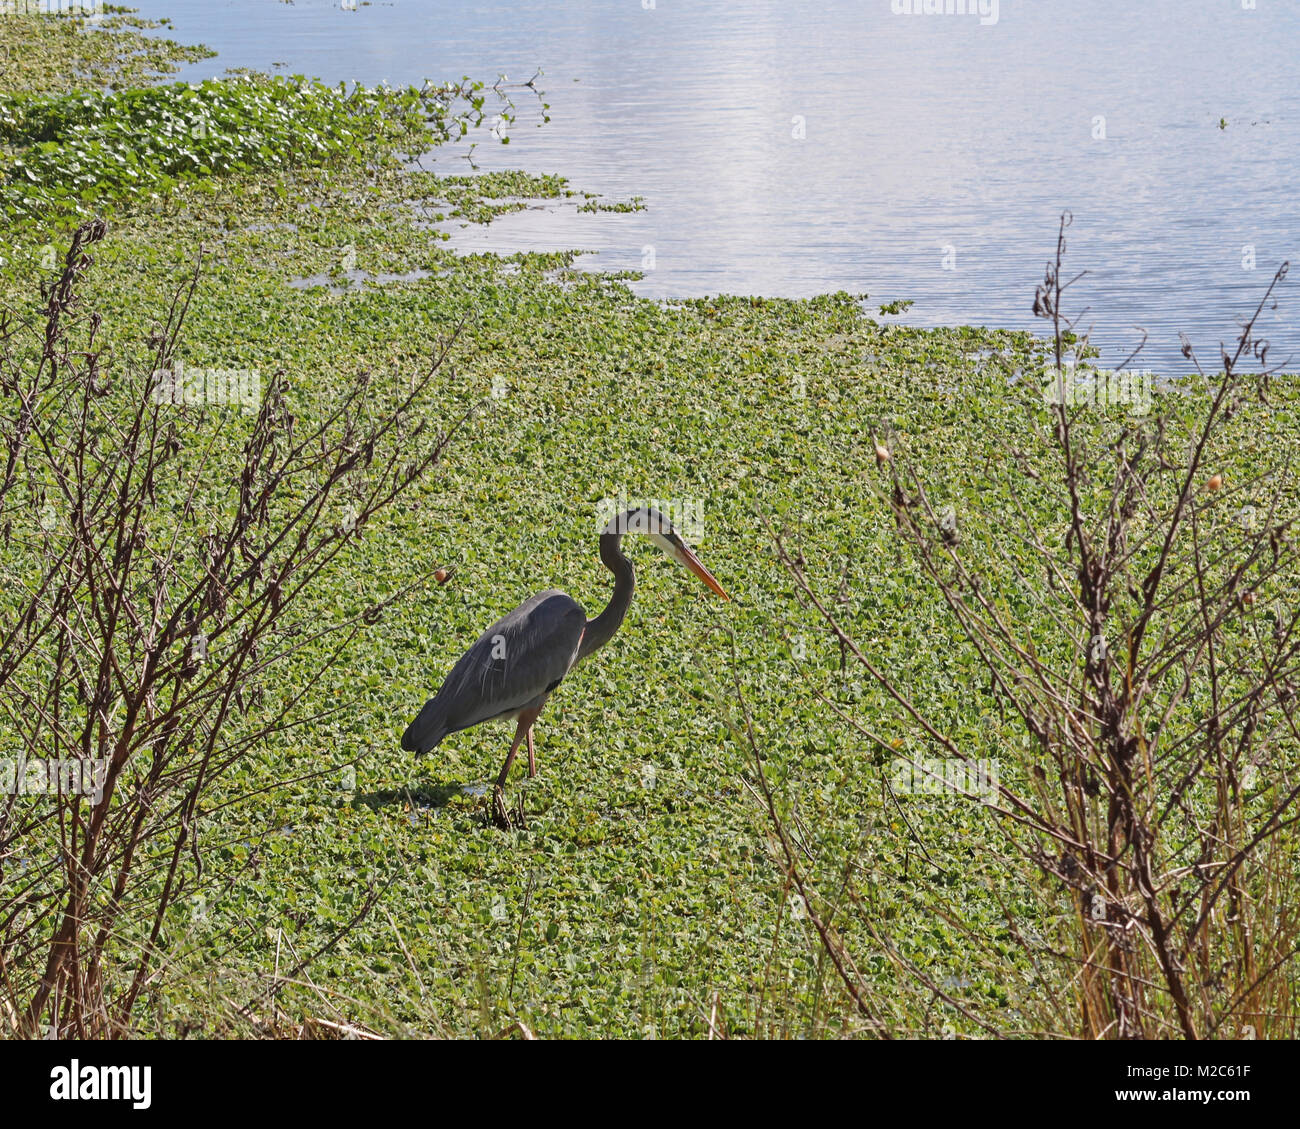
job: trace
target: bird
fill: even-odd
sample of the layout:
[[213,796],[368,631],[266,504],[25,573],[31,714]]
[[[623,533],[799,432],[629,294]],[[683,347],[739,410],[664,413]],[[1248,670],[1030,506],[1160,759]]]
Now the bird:
[[402,735],[401,746],[406,751],[425,756],[449,735],[486,722],[513,719],[517,728],[493,792],[493,815],[498,826],[509,827],[503,797],[504,786],[520,744],[526,741],[530,777],[537,775],[533,728],[549,697],[574,668],[610,641],[623,623],[635,592],[635,569],[620,548],[624,533],[645,533],[651,542],[701,580],[712,592],[727,601],[731,598],[688,546],[666,516],[651,506],[636,506],[612,517],[599,535],[599,558],[614,577],[614,591],[604,611],[589,620],[579,603],[557,588],[537,593],[491,625],[458,660],[435,695],[427,701]]

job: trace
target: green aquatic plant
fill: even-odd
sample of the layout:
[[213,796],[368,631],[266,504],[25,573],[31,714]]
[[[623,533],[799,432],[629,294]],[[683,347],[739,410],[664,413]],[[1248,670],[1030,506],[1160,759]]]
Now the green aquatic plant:
[[420,90],[331,86],[303,78],[244,74],[217,80],[120,91],[83,91],[58,95],[26,93],[0,95],[0,139],[12,153],[0,189],[0,207],[11,221],[32,217],[69,222],[112,203],[143,196],[156,198],[181,183],[206,186],[216,177],[302,167],[334,166],[421,152],[480,123],[486,110],[482,84],[468,81]]

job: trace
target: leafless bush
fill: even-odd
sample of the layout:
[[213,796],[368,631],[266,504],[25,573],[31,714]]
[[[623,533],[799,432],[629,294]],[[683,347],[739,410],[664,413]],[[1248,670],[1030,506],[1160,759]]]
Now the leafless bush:
[[203,798],[241,757],[296,724],[314,677],[406,590],[334,622],[305,608],[341,552],[439,460],[454,432],[426,425],[430,388],[455,338],[443,343],[427,370],[394,394],[362,375],[308,421],[295,418],[284,373],[272,375],[251,410],[174,402],[159,393],[158,374],[170,371],[201,267],[179,288],[163,324],[146,342],[152,363],[127,372],[103,354],[100,314],[84,310],[78,293],[106,227],[99,221],[79,229],[36,323],[12,313],[0,325],[0,428],[5,448],[0,497],[6,588],[0,604],[0,755],[28,769],[58,764],[65,775],[44,795],[0,794],[0,989],[14,1026],[26,1032],[97,1038],[127,1033],[143,989],[157,972],[161,937],[169,909],[207,882],[195,823]]
[[[954,641],[972,649],[984,682],[963,691],[997,708],[1024,737],[995,750],[1004,768],[982,806],[1003,889],[995,879],[987,897],[1000,903],[1018,961],[986,944],[994,975],[1001,966],[1015,1010],[963,998],[903,951],[861,890],[875,879],[859,857],[848,857],[835,891],[808,889],[812,854],[800,859],[791,814],[772,799],[762,758],[754,758],[778,850],[839,976],[857,1005],[874,996],[853,960],[883,953],[910,985],[976,1030],[995,1035],[1025,1031],[1092,1038],[1294,1037],[1296,1031],[1297,875],[1300,721],[1295,491],[1284,449],[1271,466],[1234,464],[1235,484],[1223,472],[1235,421],[1268,408],[1272,370],[1255,326],[1288,272],[1283,265],[1214,376],[1204,373],[1189,342],[1183,348],[1202,379],[1196,388],[1163,396],[1159,413],[1102,428],[1082,426],[1088,408],[1054,395],[1040,452],[1009,451],[991,475],[1004,474],[1006,506],[968,523],[943,504],[901,447],[877,450],[881,504],[891,511],[905,556],[942,598]],[[877,717],[834,707],[872,756],[898,758],[900,741],[884,734],[895,722],[911,735],[909,761],[975,762],[982,752],[922,706],[916,693],[859,641],[834,597],[818,591],[787,534],[774,534],[779,555],[803,600],[875,686],[887,708]],[[1066,215],[1034,309],[1053,325],[1054,376],[1064,394],[1067,362],[1088,345],[1062,313]],[[959,903],[934,900],[953,933],[979,945],[978,930]],[[924,837],[908,825],[909,847],[924,852]],[[1044,523],[1044,504],[1058,520]]]

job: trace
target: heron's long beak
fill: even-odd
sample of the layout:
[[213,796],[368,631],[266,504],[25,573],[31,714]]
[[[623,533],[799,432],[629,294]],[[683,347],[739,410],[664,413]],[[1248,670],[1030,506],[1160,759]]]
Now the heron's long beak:
[[731,599],[717,580],[699,560],[689,548],[683,543],[678,550],[679,558],[683,564],[711,590],[725,600]]

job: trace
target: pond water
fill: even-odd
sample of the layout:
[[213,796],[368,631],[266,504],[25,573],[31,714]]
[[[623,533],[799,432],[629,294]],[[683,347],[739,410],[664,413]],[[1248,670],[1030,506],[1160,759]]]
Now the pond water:
[[[1282,261],[1300,254],[1300,82],[1300,5],[1279,0],[1086,0],[985,0],[985,14],[905,14],[903,0],[749,0],[472,0],[468,3],[398,0],[344,7],[336,0],[132,0],[144,15],[171,17],[175,39],[209,44],[220,56],[185,68],[180,77],[195,80],[238,66],[374,84],[460,78],[527,80],[535,71],[552,120],[540,128],[541,98],[515,90],[518,117],[508,147],[481,142],[472,155],[478,166],[556,173],[612,202],[643,196],[644,212],[580,214],[573,204],[533,208],[457,232],[455,246],[476,250],[587,248],[592,269],[646,271],[637,292],[657,298],[735,293],[798,297],[843,289],[882,302],[914,300],[900,320],[919,325],[977,324],[1042,330],[1030,309],[1062,208],[1074,212],[1068,266],[1092,272],[1074,290],[1105,364],[1118,364],[1147,330],[1143,366],[1171,376],[1186,369],[1176,334],[1185,330],[1211,365]],[[1300,273],[1263,322],[1273,361],[1300,354]],[[437,154],[436,168],[464,169],[464,148]]]

